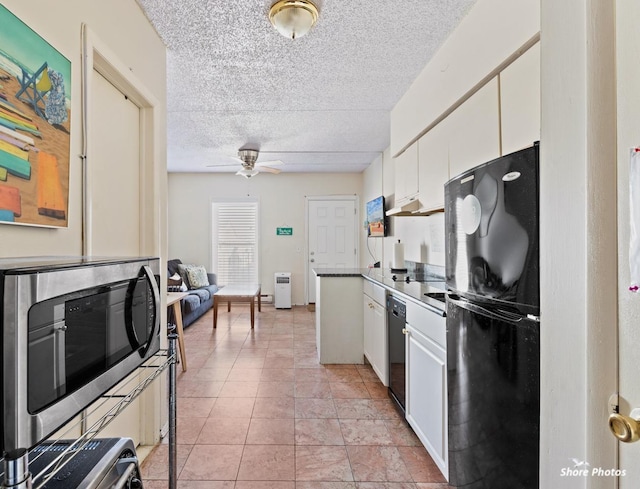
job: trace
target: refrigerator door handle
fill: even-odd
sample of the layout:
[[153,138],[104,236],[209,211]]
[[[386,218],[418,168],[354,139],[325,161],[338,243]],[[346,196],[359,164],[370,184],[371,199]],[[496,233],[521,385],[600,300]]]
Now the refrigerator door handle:
[[525,316],[497,309],[495,310],[490,310],[478,305],[462,299],[453,299],[450,294],[447,299],[450,303],[457,306],[483,315],[490,318],[513,323],[518,323],[524,319],[532,319]]

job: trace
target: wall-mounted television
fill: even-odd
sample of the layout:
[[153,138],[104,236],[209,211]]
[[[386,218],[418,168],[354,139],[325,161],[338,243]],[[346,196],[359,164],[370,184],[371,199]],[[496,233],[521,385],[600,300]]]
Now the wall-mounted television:
[[387,234],[387,226],[385,214],[384,196],[380,196],[366,203],[366,215],[368,234],[369,237],[385,237]]

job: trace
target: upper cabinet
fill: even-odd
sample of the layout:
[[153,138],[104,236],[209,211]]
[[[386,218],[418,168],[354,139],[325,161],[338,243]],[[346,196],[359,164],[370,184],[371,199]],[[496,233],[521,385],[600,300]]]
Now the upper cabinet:
[[540,140],[540,48],[538,42],[423,135],[394,160],[395,182],[395,206],[387,215],[420,215],[442,210],[444,206],[444,184],[450,179],[476,166],[531,145],[535,141]]
[[419,189],[420,213],[426,213],[430,211],[442,210],[444,206],[444,184],[449,180],[449,122],[447,117],[418,140],[419,178]]
[[498,78],[496,77],[489,82],[452,112],[448,118],[449,122],[449,176],[452,178],[467,170],[500,156],[500,128],[499,93]]
[[534,141],[540,140],[540,44],[537,43],[500,73],[500,107],[503,155],[532,145]]
[[401,154],[394,159],[395,171],[395,207],[400,206],[406,203],[417,199],[418,189],[418,144],[414,143]]

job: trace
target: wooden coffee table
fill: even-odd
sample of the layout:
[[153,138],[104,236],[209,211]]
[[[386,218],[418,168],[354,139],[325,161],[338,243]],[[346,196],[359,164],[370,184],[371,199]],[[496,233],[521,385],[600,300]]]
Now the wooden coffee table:
[[213,328],[217,327],[218,306],[220,302],[226,301],[228,306],[228,312],[231,312],[231,302],[249,302],[251,313],[251,328],[254,329],[255,315],[255,301],[257,297],[258,311],[261,312],[261,284],[232,284],[225,286],[214,293],[213,314]]

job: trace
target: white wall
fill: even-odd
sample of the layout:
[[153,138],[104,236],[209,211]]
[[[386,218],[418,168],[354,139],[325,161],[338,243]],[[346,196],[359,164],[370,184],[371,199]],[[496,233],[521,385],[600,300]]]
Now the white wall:
[[[134,0],[115,0],[107,2],[79,0],[70,0],[54,3],[43,0],[25,2],[21,0],[4,0],[3,5],[34,30],[72,62],[72,96],[69,199],[69,211],[68,228],[51,229],[5,225],[0,225],[0,256],[59,255],[80,255],[82,250],[81,233],[81,161],[78,155],[82,154],[81,143],[81,23],[85,22],[100,39],[135,75],[162,104],[159,110],[161,114],[160,121],[164,129],[166,90],[165,47],[137,4]],[[165,145],[165,130],[162,128],[160,146],[162,151],[158,165],[166,168]],[[156,195],[156,201],[164,197]]]
[[[216,198],[254,197],[260,201],[260,269],[263,294],[272,294],[274,290],[274,272],[292,272],[292,304],[304,304],[306,256],[304,252],[305,246],[305,196],[330,195],[361,195],[362,175],[346,173],[333,174],[285,173],[274,175],[264,173],[250,179],[245,179],[234,174],[199,174],[171,173],[169,177],[169,258],[179,258],[184,262],[204,264],[211,271],[211,201]],[[276,236],[276,227],[293,227],[293,236]]]
[[[360,219],[363,223],[366,219],[366,203],[382,195],[383,175],[383,166],[385,158],[388,154],[382,154],[372,162],[362,174],[362,198],[360,204]],[[360,237],[360,266],[364,268],[372,266],[374,263],[383,259],[384,238],[368,238],[367,231],[363,226]],[[386,203],[387,209],[390,205]]]
[[[360,263],[362,267],[368,267],[380,260],[382,268],[390,268],[393,255],[393,245],[399,238],[405,245],[405,260],[426,263],[441,266],[445,265],[444,244],[444,213],[430,216],[412,217],[388,217],[388,236],[384,238],[367,238],[365,230],[361,236],[361,248]],[[366,218],[366,202],[381,195],[385,196],[387,210],[394,206],[394,166],[388,149],[363,172],[363,196],[361,204],[361,215]]]

